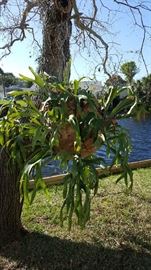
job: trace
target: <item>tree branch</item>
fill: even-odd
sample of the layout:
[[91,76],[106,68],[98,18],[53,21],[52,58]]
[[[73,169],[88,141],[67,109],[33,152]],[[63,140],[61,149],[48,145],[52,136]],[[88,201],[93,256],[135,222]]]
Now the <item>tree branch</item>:
[[[34,7],[38,6],[38,1],[36,0],[31,1],[25,0],[26,4],[25,8],[22,13],[22,18],[21,16],[19,23],[17,19],[17,23],[15,18],[13,21],[16,23],[13,25],[1,28],[0,31],[4,33],[7,31],[8,31],[9,37],[9,41],[2,46],[1,45],[0,49],[5,51],[3,55],[2,55],[0,59],[1,59],[10,54],[11,53],[11,49],[15,42],[22,41],[25,39],[26,35],[25,36],[25,31],[29,29],[31,30],[31,27],[29,27],[29,21],[32,19],[29,19],[28,18],[29,14]],[[16,32],[19,31],[19,33]],[[28,19],[28,21],[26,20]]]
[[[145,25],[143,17],[142,10],[149,11],[151,11],[151,8],[150,8],[142,3],[140,3],[136,5],[132,5],[127,1],[129,0],[125,0],[122,2],[123,1],[114,0],[115,3],[122,5],[130,9],[132,15],[134,20],[135,25],[136,25],[142,29],[143,33],[142,41],[141,44],[140,51],[139,53],[142,59],[144,66],[146,70],[146,73],[149,74],[146,62],[145,60],[143,51],[146,38],[147,30],[146,32],[147,25]],[[139,14],[140,22],[139,24],[138,22],[135,15],[135,11]]]
[[[79,11],[75,0],[74,0],[73,5],[74,10],[75,14],[75,18],[74,19],[75,21],[75,25],[82,31],[86,31],[89,37],[90,36],[91,36],[95,38],[100,41],[103,46],[105,50],[105,56],[103,61],[103,65],[104,73],[110,77],[111,76],[109,72],[107,70],[106,65],[108,58],[108,51],[109,47],[108,45],[102,37],[92,28],[92,24],[89,25],[91,26],[86,25],[82,20],[81,13]],[[96,16],[96,10],[94,13],[94,16]],[[95,20],[95,17],[92,17],[94,18],[90,18],[93,20]]]
[[0,5],[0,6],[4,5],[5,6],[7,4],[8,0],[1,0]]

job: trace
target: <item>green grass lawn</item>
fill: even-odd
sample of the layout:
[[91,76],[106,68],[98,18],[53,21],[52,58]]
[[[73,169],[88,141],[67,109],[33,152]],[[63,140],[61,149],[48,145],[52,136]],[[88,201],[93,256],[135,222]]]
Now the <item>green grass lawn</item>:
[[59,212],[62,199],[62,186],[51,187],[47,198],[42,191],[38,193],[33,205],[29,208],[25,204],[22,219],[25,226],[31,233],[22,239],[22,241],[15,242],[2,249],[0,255],[0,269],[52,269],[63,270],[73,269],[77,270],[82,269],[99,269],[112,269],[119,270],[140,269],[151,270],[151,168],[149,169],[141,169],[134,172],[134,187],[132,192],[129,196],[125,193],[124,184],[120,183],[116,185],[115,182],[117,176],[111,176],[100,180],[100,185],[98,193],[92,200],[91,220],[87,224],[85,229],[81,230],[76,223],[75,219],[70,233],[65,222],[64,227],[60,227],[59,220]]

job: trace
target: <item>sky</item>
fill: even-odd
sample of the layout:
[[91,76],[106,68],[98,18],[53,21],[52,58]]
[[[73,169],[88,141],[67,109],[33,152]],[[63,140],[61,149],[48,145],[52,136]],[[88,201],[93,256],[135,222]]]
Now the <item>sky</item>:
[[[136,78],[140,78],[147,75],[144,67],[138,59],[138,54],[134,53],[133,55],[132,51],[136,51],[140,49],[141,42],[142,38],[142,32],[137,27],[137,32],[132,20],[132,18],[123,11],[120,13],[115,13],[115,17],[113,16],[111,17],[111,21],[114,24],[109,26],[110,35],[103,33],[103,36],[106,41],[115,43],[114,48],[110,49],[111,56],[108,61],[108,64],[110,67],[111,72],[113,72],[113,67],[112,62],[116,63],[118,58],[121,59],[121,63],[129,61],[135,61],[139,69],[139,73],[137,74]],[[2,59],[0,63],[0,67],[6,72],[11,72],[18,77],[20,73],[26,75],[30,76],[30,72],[28,68],[30,65],[36,70],[37,64],[35,60],[38,56],[38,51],[33,44],[31,36],[27,35],[26,41],[16,43],[13,47],[10,55]],[[80,52],[78,47],[72,44],[71,49],[71,61],[72,65],[71,72],[71,79],[75,79],[79,78],[83,76],[89,77],[93,77],[95,66],[100,63],[100,57],[95,50],[91,50],[91,55],[85,50]],[[144,48],[144,55],[148,68],[148,69],[151,74],[151,57],[149,57],[151,49],[151,39],[146,41],[146,44]],[[96,75],[97,80],[103,81],[108,78],[101,72],[97,72]],[[145,14],[145,22],[149,24],[151,19],[148,14]],[[0,40],[0,44],[2,44],[4,40]],[[40,33],[38,33],[38,37],[40,37]],[[105,11],[104,16],[105,18]]]

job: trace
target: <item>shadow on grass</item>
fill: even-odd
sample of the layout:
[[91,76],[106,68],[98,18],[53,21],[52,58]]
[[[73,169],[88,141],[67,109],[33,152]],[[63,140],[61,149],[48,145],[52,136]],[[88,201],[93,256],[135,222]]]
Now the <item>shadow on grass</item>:
[[151,255],[151,239],[145,235],[144,234],[143,239],[141,235],[142,234],[136,235],[131,235],[131,233],[129,233],[128,237],[125,237],[126,242],[127,240],[132,243],[136,245],[137,247],[139,246],[140,248],[145,250],[146,249]]
[[[13,242],[12,244],[5,247],[1,249],[0,254],[1,258],[4,258],[3,264],[0,263],[0,269],[33,269],[40,270],[45,269],[52,270],[67,270],[71,269],[78,270],[82,269],[83,270],[87,269],[91,270],[96,269],[100,270],[104,269],[109,270],[119,270],[142,269],[147,270],[151,269],[151,255],[147,254],[147,252],[138,252],[125,246],[124,248],[114,249],[107,248],[100,245],[91,244],[84,242],[77,243],[69,240],[63,240],[56,237],[52,237],[42,234],[33,232],[31,233],[20,241]],[[8,261],[8,267],[6,266]]]

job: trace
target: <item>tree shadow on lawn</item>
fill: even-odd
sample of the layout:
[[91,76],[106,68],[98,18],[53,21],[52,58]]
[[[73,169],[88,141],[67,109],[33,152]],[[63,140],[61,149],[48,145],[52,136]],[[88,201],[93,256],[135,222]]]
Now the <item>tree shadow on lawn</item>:
[[77,243],[69,240],[65,240],[55,237],[51,237],[47,235],[34,232],[29,234],[19,241],[14,242],[10,245],[3,247],[0,251],[0,255],[3,260],[2,263],[0,261],[0,269],[33,269],[40,270],[45,269],[52,270],[70,270],[68,269],[77,270],[91,270],[96,269],[100,270],[104,269],[109,270],[129,270],[142,269],[147,270],[151,269],[151,254],[142,251],[138,252],[132,249],[127,246],[122,247],[118,249],[114,249],[103,247],[101,244],[97,245],[84,242]]

